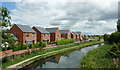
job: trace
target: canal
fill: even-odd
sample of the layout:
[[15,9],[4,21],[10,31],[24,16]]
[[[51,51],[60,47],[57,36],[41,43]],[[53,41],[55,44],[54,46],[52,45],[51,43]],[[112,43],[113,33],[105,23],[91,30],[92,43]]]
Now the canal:
[[96,48],[100,45],[105,45],[102,43],[100,44],[94,45],[83,48],[76,50],[65,53],[63,53],[58,55],[52,56],[48,58],[37,60],[39,61],[34,62],[31,64],[24,67],[23,69],[30,70],[32,70],[42,68],[79,68],[80,67],[80,63],[83,56],[87,54],[87,52]]

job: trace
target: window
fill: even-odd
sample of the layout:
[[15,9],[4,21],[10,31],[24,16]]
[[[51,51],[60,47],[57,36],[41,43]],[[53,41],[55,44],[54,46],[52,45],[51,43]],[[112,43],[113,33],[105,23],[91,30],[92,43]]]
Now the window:
[[47,34],[47,37],[49,37],[49,34]]
[[32,36],[34,37],[35,35],[33,32]]
[[52,38],[52,35],[51,36]]
[[59,34],[56,36],[59,37]]
[[45,37],[45,34],[43,34],[43,37]]
[[25,43],[28,44],[26,45],[31,44],[31,40],[26,40]]
[[27,34],[27,37],[29,37],[29,34]]

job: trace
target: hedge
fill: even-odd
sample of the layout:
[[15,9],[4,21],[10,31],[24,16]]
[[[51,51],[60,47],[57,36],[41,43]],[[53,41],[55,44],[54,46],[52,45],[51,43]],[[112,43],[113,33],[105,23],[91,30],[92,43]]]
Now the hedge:
[[74,39],[60,39],[62,40],[57,40],[56,43],[56,45],[62,45],[72,43],[74,43]]
[[46,47],[46,43],[44,42],[38,42],[35,44],[28,44],[28,47],[26,44],[22,44],[20,43],[16,45],[12,45],[8,47],[2,47],[2,51],[7,51],[5,50],[13,49],[13,51],[23,50],[28,48],[29,46],[30,50],[32,48],[41,48]]

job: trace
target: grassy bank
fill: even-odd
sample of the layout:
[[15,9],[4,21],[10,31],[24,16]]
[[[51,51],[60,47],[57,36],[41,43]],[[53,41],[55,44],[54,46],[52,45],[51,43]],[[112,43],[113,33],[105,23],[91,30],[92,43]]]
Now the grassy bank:
[[97,48],[93,50],[88,52],[87,55],[88,56],[85,56],[82,58],[80,67],[94,68],[115,68],[113,62],[113,58],[111,57],[106,56],[107,52],[114,46],[112,45],[103,45],[105,46],[100,46]]
[[[72,46],[58,47],[58,48],[48,49],[48,50],[41,50],[41,51],[37,51],[37,52],[32,53],[29,55],[21,57],[21,56],[15,57],[14,59],[9,59],[9,62],[6,62],[6,63],[2,63],[2,66],[4,68],[8,67],[8,66],[12,65],[32,57],[37,56],[37,55],[43,55],[43,56],[40,56],[24,63],[27,63],[38,59],[43,58],[53,55],[67,51],[67,50],[72,50],[72,49],[81,48],[86,46],[93,45],[93,44],[100,43],[101,41],[84,42],[84,43],[80,43],[75,45],[71,45]],[[43,55],[44,54],[44,55]]]

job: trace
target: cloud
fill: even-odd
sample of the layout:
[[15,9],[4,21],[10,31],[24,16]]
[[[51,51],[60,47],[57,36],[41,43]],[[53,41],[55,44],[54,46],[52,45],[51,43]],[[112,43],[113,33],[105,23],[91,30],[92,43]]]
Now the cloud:
[[53,0],[52,2],[46,1],[48,2],[40,2],[43,0],[36,0],[38,1],[30,0],[24,0],[21,2],[17,2],[16,5],[16,9],[11,10],[12,14],[11,13],[12,21],[12,22],[20,24],[27,24],[32,26],[34,25],[38,25],[42,27],[59,27],[61,29],[70,29],[72,31],[76,31],[80,30],[81,31],[85,34],[102,34],[113,31],[116,31],[116,20],[118,16],[117,17],[118,9],[118,3],[116,2],[111,1],[111,2],[106,1],[104,2],[94,2],[91,0],[93,2],[72,2],[74,0],[71,0],[71,2],[69,2],[66,0],[65,0],[66,2],[57,2]]

